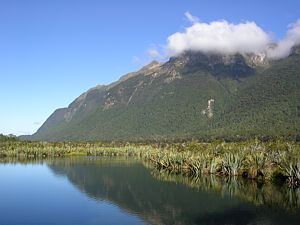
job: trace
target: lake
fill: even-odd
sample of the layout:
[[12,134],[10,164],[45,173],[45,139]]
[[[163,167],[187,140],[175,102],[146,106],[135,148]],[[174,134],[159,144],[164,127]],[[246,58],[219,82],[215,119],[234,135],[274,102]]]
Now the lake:
[[41,225],[60,224],[64,225],[127,224],[194,224],[217,225],[226,224],[237,225],[256,224],[263,225],[272,224],[279,225],[300,224],[300,191],[278,186],[260,184],[256,182],[233,178],[205,177],[193,178],[156,170],[146,163],[135,159],[117,158],[83,157],[76,157],[72,158],[51,159],[26,161],[2,159],[0,163],[0,225],[7,225],[19,224],[24,225]]

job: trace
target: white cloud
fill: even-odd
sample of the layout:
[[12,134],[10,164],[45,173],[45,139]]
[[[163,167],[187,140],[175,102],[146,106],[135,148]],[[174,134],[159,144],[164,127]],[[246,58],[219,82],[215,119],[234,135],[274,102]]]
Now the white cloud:
[[254,22],[247,22],[236,24],[230,23],[224,20],[225,21],[216,21],[209,23],[196,22],[190,27],[186,28],[184,32],[178,32],[168,37],[166,47],[170,55],[177,55],[187,50],[222,53],[230,54],[237,53],[248,53],[252,52],[257,53],[266,49],[272,42],[271,36],[267,33]]
[[191,23],[195,23],[199,22],[199,18],[195,16],[193,16],[190,12],[186,11],[188,12],[185,12],[185,16],[189,22],[190,21]]
[[293,46],[300,44],[300,20],[299,20],[295,23],[290,25],[290,26],[284,39],[280,40],[276,45],[274,48],[272,48],[268,49],[267,53],[269,58],[277,59],[287,57],[290,53]]
[[161,56],[158,50],[154,49],[149,49],[147,52],[148,55],[153,58],[156,58]]
[[[192,23],[192,25],[188,27],[182,32],[177,32],[169,36],[166,44],[162,46],[156,45],[151,46],[146,53],[149,58],[146,62],[153,59],[163,60],[167,60],[168,57],[178,55],[186,51],[200,51],[206,53],[217,53],[224,54],[247,53],[266,54],[269,59],[279,59],[289,55],[293,46],[300,44],[300,19],[295,23],[290,25],[286,35],[282,40],[274,41],[272,33],[267,32],[253,21],[249,21],[238,23],[231,23],[225,20],[213,21],[209,23],[199,22],[198,18],[187,11],[185,14],[186,19]],[[135,62],[142,61],[137,58],[136,57]]]

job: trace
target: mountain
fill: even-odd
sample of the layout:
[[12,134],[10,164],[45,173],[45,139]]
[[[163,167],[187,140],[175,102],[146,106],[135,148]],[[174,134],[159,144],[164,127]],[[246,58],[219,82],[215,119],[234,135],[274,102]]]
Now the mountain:
[[152,62],[135,73],[129,73],[110,85],[99,85],[82,94],[70,104],[67,108],[57,109],[30,139],[39,140],[118,140],[135,141],[196,138],[209,138],[243,136],[248,137],[259,136],[299,135],[300,123],[299,119],[300,107],[300,46],[294,48],[290,56],[281,60],[269,61],[264,54],[237,54],[233,55],[207,54],[199,52],[186,52],[176,57],[172,57],[166,63]]

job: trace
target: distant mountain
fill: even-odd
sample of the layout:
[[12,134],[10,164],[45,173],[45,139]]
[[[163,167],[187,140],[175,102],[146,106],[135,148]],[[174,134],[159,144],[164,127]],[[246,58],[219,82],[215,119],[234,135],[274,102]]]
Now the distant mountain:
[[274,136],[281,135],[299,135],[300,127],[299,113],[300,109],[300,46],[294,48],[292,54],[287,58],[275,61],[270,61],[262,54],[258,55],[252,54],[245,55],[237,54],[233,55],[205,54],[198,52],[186,52],[179,56],[170,58],[169,62],[161,63],[155,61],[136,72],[125,75],[120,80],[109,85],[100,85],[85,92],[72,102],[67,108],[57,109],[30,139],[39,140],[124,140],[133,141],[196,138],[211,138],[222,137],[268,135]]

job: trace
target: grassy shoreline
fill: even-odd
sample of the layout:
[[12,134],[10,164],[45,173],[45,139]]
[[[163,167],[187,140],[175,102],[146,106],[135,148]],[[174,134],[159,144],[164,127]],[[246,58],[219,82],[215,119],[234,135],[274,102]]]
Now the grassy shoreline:
[[286,183],[289,187],[294,188],[300,187],[300,144],[296,142],[286,141],[281,139],[264,142],[256,140],[252,140],[227,143],[223,141],[216,141],[209,143],[187,142],[189,143],[167,144],[162,145],[156,144],[151,145],[135,144],[111,144],[82,142],[44,142],[22,141],[14,138],[0,139],[0,158],[12,157],[23,158],[40,158],[53,157],[76,156],[119,156],[138,157],[149,162],[158,169],[162,169],[185,174],[195,177],[199,177],[203,175],[213,175],[225,177],[241,177],[260,181],[261,182]]

